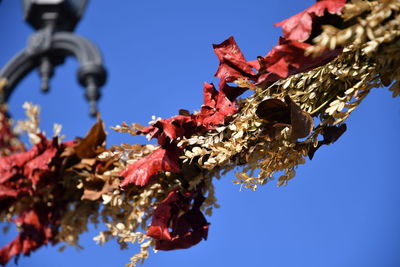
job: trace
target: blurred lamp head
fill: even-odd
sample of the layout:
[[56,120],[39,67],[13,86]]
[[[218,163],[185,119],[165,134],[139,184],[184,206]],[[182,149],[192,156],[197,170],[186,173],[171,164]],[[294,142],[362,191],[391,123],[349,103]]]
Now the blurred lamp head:
[[36,29],[40,29],[45,27],[50,24],[57,28],[59,30],[72,31],[80,19],[85,9],[88,0],[23,0],[24,17],[27,22]]

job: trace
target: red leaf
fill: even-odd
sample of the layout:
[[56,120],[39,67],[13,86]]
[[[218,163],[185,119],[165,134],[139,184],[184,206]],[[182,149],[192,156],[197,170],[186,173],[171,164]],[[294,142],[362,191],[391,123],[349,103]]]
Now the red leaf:
[[259,58],[260,66],[261,66],[257,83],[268,81],[273,82],[281,78],[284,78],[293,73],[289,73],[291,67],[298,68],[312,59],[304,56],[305,49],[311,45],[304,43],[293,41],[287,40],[282,37],[279,40],[279,44],[272,49],[266,56],[265,58]]
[[255,74],[252,69],[254,65],[246,61],[246,60],[235,41],[232,36],[220,44],[214,44],[213,47],[216,54],[220,62],[220,64],[215,76],[221,79],[221,82],[232,82],[240,77],[254,79]]
[[50,172],[49,165],[55,157],[59,150],[59,147],[56,140],[48,141],[44,136],[40,135],[41,141],[30,149],[29,151],[15,154],[3,157],[0,158],[0,199],[10,197],[16,197],[21,194],[32,193],[33,189],[46,173]]
[[303,41],[307,40],[310,36],[313,29],[313,18],[320,17],[324,16],[325,10],[331,14],[339,14],[342,10],[347,0],[323,0],[317,2],[313,5],[305,10],[285,20],[275,24],[274,26],[281,26],[283,30],[284,36],[286,39],[296,41]]
[[182,198],[178,191],[171,191],[168,195],[157,207],[154,212],[151,225],[148,230],[147,235],[159,240],[170,240],[172,239],[168,229],[170,220],[171,220],[172,216],[176,216],[180,209],[178,205],[182,202]]
[[158,121],[152,125],[137,132],[140,134],[146,134],[151,138],[157,138],[159,144],[163,146],[168,145],[179,137],[190,137],[196,132],[202,131],[204,128],[209,129],[213,129],[218,126],[224,124],[226,117],[231,115],[237,112],[235,99],[248,89],[244,88],[234,87],[222,82],[221,85],[222,87],[218,92],[215,88],[213,84],[204,83],[204,104],[199,113],[192,115],[179,115]]
[[[208,231],[208,223],[200,210],[200,208],[205,198],[200,193],[195,198],[193,193],[183,194],[175,190],[168,195],[158,206],[154,212],[153,216],[152,223],[148,230],[147,235],[156,239],[156,249],[161,250],[171,250],[188,248],[198,243],[203,239],[207,239]],[[190,203],[193,199],[194,202],[189,210]],[[170,226],[173,231],[168,231]]]
[[289,72],[289,63],[282,57],[277,57],[280,59],[276,62],[275,62],[268,67],[267,69],[270,73],[274,73],[281,77],[287,77]]
[[178,153],[177,149],[171,146],[166,149],[161,147],[152,153],[144,157],[130,165],[121,172],[120,175],[125,178],[121,183],[121,186],[124,187],[132,183],[139,186],[143,186],[147,184],[152,176],[156,174],[160,171],[180,172],[180,168],[178,162]]
[[34,188],[42,177],[43,179],[45,175],[51,172],[49,167],[51,163],[55,158],[59,150],[57,139],[54,139],[46,144],[46,148],[42,153],[31,160],[24,166],[24,175],[29,178],[32,182]]
[[210,84],[206,82],[204,84],[203,94],[204,96],[204,102],[203,106],[206,106],[214,108],[217,104],[217,99],[218,93],[216,89],[213,84]]
[[13,257],[22,254],[26,256],[30,254],[33,251],[53,240],[55,233],[51,229],[49,225],[52,218],[54,210],[43,205],[37,206],[25,212],[19,217],[15,219],[15,223],[19,224],[21,229],[20,234],[12,241],[0,249],[0,264],[4,265]]
[[2,248],[0,250],[0,264],[4,266],[10,259],[16,255],[18,255],[21,253],[22,249],[22,244],[21,235],[18,235],[14,240],[10,242]]
[[192,120],[191,116],[178,115],[173,117],[166,119],[161,120],[139,131],[138,133],[145,134],[149,134],[150,138],[157,138],[160,145],[164,145],[169,144],[178,137],[182,137],[184,136],[189,137],[194,133],[196,126],[195,122]]
[[235,102],[237,98],[241,95],[246,91],[247,91],[247,88],[240,87],[234,86],[230,86],[224,82],[221,84],[220,82],[219,86],[220,89],[224,94],[231,102]]
[[204,83],[204,104],[202,107],[200,112],[194,115],[194,118],[197,123],[209,129],[213,129],[217,126],[224,124],[226,117],[236,113],[237,111],[236,104],[227,98],[224,91],[229,93],[232,96],[239,94],[237,90],[236,92],[231,88],[236,88],[234,87],[227,88],[228,85],[225,84],[224,88],[218,91],[215,89],[214,84]]
[[308,57],[304,55],[306,49],[311,46],[310,44],[284,39],[286,38],[281,37],[277,46],[276,46],[267,54],[265,58],[259,57],[260,69],[259,76],[257,81],[257,85],[264,82],[274,82],[282,78],[285,78],[290,75],[310,70],[321,65],[323,65],[335,58],[340,52],[340,50],[325,51],[323,54],[317,57]]
[[[9,197],[16,198],[18,196],[19,192],[17,189],[11,188],[8,186],[7,186],[0,184],[0,198],[5,198]],[[2,207],[0,203],[0,205],[0,210]]]
[[60,158],[60,152],[64,149],[65,145],[58,145],[58,139],[48,140],[42,135],[40,135],[40,142],[32,147],[29,151],[15,154],[0,158],[0,211],[7,209],[11,205],[19,198],[23,196],[28,196],[41,195],[42,188],[51,185],[57,184],[60,178],[59,174]]
[[43,138],[40,143],[32,147],[29,151],[11,155],[10,156],[2,157],[0,159],[0,183],[4,183],[17,173],[25,164],[31,160],[40,153],[43,146],[42,142],[43,142]]
[[[26,197],[26,201],[29,206],[24,210],[19,212],[21,215],[13,221],[21,228],[20,234],[15,239],[0,250],[0,264],[6,264],[13,256],[17,256],[21,254],[28,255],[32,251],[49,242],[56,242],[53,238],[56,234],[60,223],[59,217],[65,207],[66,203],[63,195],[65,190],[63,186],[59,181],[61,178],[61,153],[66,146],[72,145],[72,143],[67,143],[59,145],[57,139],[47,140],[43,135],[39,135],[41,141],[32,147],[29,151],[0,158],[0,212],[4,211],[22,197]],[[56,198],[43,200],[43,189],[53,191],[51,192]]]

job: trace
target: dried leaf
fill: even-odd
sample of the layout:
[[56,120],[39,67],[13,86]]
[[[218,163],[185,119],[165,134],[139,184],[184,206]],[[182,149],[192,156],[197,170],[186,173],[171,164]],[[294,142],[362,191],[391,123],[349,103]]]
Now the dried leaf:
[[258,117],[267,121],[272,122],[278,122],[290,124],[290,114],[288,106],[286,103],[278,99],[268,99],[263,101],[257,106],[256,113]]
[[143,134],[147,134],[151,138],[157,138],[160,145],[168,145],[179,137],[190,137],[196,130],[197,125],[195,121],[193,121],[192,116],[179,115],[166,119],[160,120],[149,126],[139,131],[138,133]]
[[265,125],[259,135],[259,137],[264,139],[267,141],[272,141],[279,137],[281,135],[282,129],[283,131],[286,127],[290,127],[290,124],[278,123],[270,123]]
[[303,41],[307,40],[310,36],[313,29],[316,17],[320,17],[324,16],[326,10],[331,14],[339,14],[342,10],[347,0],[322,0],[315,3],[315,4],[303,11],[285,20],[275,24],[274,26],[281,26],[283,30],[284,36],[287,39],[295,41]]
[[216,54],[220,62],[220,64],[215,76],[221,79],[220,88],[222,83],[235,81],[238,77],[242,78],[255,79],[255,74],[252,69],[254,64],[247,62],[235,41],[232,36],[220,44],[214,44],[213,47]]
[[51,224],[55,225],[58,218],[54,209],[47,207],[42,203],[35,206],[35,207],[23,213],[22,215],[15,219],[15,223],[19,224],[21,230],[18,236],[12,241],[0,249],[0,264],[5,265],[12,257],[17,256],[16,261],[20,254],[27,256],[33,251],[50,242],[56,243],[57,242],[53,239],[56,234],[55,228],[50,227]]
[[76,153],[79,158],[94,158],[103,151],[102,149],[104,145],[106,138],[106,134],[104,128],[104,124],[102,120],[98,120],[98,122],[94,124],[85,137],[81,140],[78,143],[74,148]]
[[318,142],[318,144],[315,148],[312,144],[309,148],[309,150],[308,155],[310,159],[312,159],[316,151],[323,145],[328,145],[337,141],[340,137],[347,129],[347,125],[344,123],[339,126],[324,126],[323,131],[323,140]]
[[168,149],[160,148],[130,165],[121,172],[120,176],[124,177],[124,180],[120,183],[121,187],[125,187],[132,183],[139,186],[143,186],[147,184],[152,176],[156,175],[159,171],[179,172],[180,168],[178,162],[178,152],[176,148]]
[[[12,131],[11,126],[10,118],[7,111],[7,107],[4,105],[0,105],[0,156],[6,156],[14,153],[21,152],[25,151],[25,148],[23,144],[18,138],[18,136]],[[1,89],[1,84],[0,86],[0,91]]]
[[[53,172],[50,167],[50,165],[56,163],[55,160],[56,157],[62,149],[58,144],[57,139],[53,139],[52,141],[48,141],[44,136],[40,134],[40,142],[31,148],[29,151],[15,154],[0,158],[0,186],[0,198],[10,195],[10,192],[15,192],[12,190],[17,190],[19,194],[25,194],[32,191],[32,186],[36,186],[42,178],[43,180]],[[29,183],[23,180],[28,179]]]
[[[155,239],[156,239],[156,250],[166,250],[185,249],[197,244],[203,239],[207,239],[208,231],[208,223],[200,210],[200,208],[205,199],[199,192],[195,198],[193,193],[189,193],[183,194],[176,190],[169,193],[169,194],[158,206],[154,212],[153,216],[152,223],[148,230],[147,235]],[[193,199],[194,201],[191,208],[189,210],[190,203]],[[170,226],[173,231],[168,231]]]
[[284,78],[294,74],[307,71],[327,63],[336,57],[341,51],[341,50],[324,51],[321,55],[317,57],[305,56],[305,50],[312,46],[309,44],[286,39],[281,37],[277,46],[276,46],[263,58],[258,56],[258,60],[260,64],[260,69],[258,75],[257,84],[261,84],[267,82],[274,82],[282,78]]
[[83,194],[81,198],[83,200],[88,200],[95,201],[101,199],[102,195],[113,192],[115,189],[119,188],[119,180],[117,179],[108,179],[105,181],[101,179],[98,179],[95,181],[84,182],[83,185],[84,190]]
[[202,126],[208,129],[214,129],[219,126],[225,124],[225,118],[237,112],[236,103],[228,99],[221,88],[218,92],[215,88],[213,84],[204,83],[204,104],[201,109],[201,111],[193,116],[193,117],[197,124]]
[[277,99],[268,99],[261,102],[258,106],[256,112],[258,117],[267,121],[268,122],[264,127],[259,136],[269,141],[271,141],[278,137],[283,129],[287,127],[291,127],[291,138],[296,139],[303,138],[309,135],[312,131],[314,125],[314,121],[310,114],[300,109],[300,107],[288,96],[285,97],[285,102]]
[[314,121],[310,114],[300,109],[300,108],[289,96],[285,96],[285,101],[288,105],[290,109],[291,123],[292,128],[291,135],[292,139],[297,139],[306,137],[312,132],[314,125]]

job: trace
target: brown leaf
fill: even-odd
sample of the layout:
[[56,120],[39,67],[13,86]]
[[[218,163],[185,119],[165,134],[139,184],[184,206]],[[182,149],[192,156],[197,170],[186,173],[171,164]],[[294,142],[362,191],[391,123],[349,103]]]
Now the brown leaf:
[[104,129],[104,125],[103,121],[99,119],[97,123],[94,124],[87,134],[86,137],[79,141],[77,145],[75,147],[75,151],[78,157],[81,158],[93,158],[97,156],[98,154],[102,152],[101,149],[103,146],[106,139],[106,134]]
[[256,112],[256,114],[259,118],[272,122],[290,123],[290,111],[289,113],[288,105],[284,102],[278,99],[268,99],[266,100],[261,102],[258,106]]
[[336,142],[340,137],[347,129],[347,125],[345,124],[343,124],[339,126],[325,126],[323,134],[324,139],[323,143],[324,142],[327,144]]
[[296,139],[303,138],[309,135],[313,129],[314,121],[310,114],[300,109],[300,107],[287,95],[284,102],[278,99],[268,99],[260,103],[256,111],[258,117],[267,121],[268,122],[260,134],[260,136],[268,141],[272,141],[279,136],[281,131],[286,127],[291,127],[291,138]]
[[316,151],[323,145],[328,145],[337,141],[341,136],[347,129],[347,124],[343,124],[339,126],[324,126],[323,131],[323,135],[324,139],[321,141],[319,141],[317,147],[314,147],[311,143],[309,150],[308,155],[310,159],[312,159]]
[[300,107],[288,96],[285,97],[285,102],[289,105],[290,109],[291,119],[291,123],[292,127],[291,136],[293,139],[297,139],[306,137],[312,132],[314,125],[314,121],[310,114],[300,109]]
[[86,182],[85,181],[83,186],[84,190],[81,200],[88,200],[95,201],[101,198],[102,195],[105,194],[112,192],[119,187],[119,180],[117,179],[108,179],[105,181],[101,179],[97,179],[94,181]]
[[178,113],[180,114],[178,115],[189,116],[191,115],[190,111],[189,111],[185,109],[179,109]]
[[278,136],[280,136],[283,129],[287,127],[292,127],[288,124],[280,123],[269,123],[265,125],[259,136],[267,141],[271,141],[275,140]]

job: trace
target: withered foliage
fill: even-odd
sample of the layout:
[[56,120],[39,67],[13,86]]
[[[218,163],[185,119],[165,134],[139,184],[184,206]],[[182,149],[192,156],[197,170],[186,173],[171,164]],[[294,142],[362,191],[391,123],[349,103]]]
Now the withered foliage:
[[[1,157],[9,155],[16,153],[25,151],[25,147],[19,139],[17,134],[12,128],[12,121],[7,111],[7,106],[4,104],[0,106],[0,155]],[[0,81],[0,92],[3,88],[7,83],[6,79],[2,78]]]
[[[218,89],[208,83],[204,84],[204,103],[199,112],[180,111],[179,115],[165,119],[153,119],[150,126],[123,123],[113,129],[119,132],[156,138],[159,145],[120,144],[106,149],[104,124],[100,119],[84,137],[62,143],[58,136],[48,140],[38,128],[37,107],[26,105],[29,119],[19,127],[29,133],[33,147],[26,152],[10,127],[5,107],[0,110],[0,149],[0,216],[2,220],[16,223],[20,232],[16,239],[0,250],[0,263],[4,264],[14,256],[25,255],[48,243],[63,243],[79,246],[79,235],[87,229],[87,223],[106,223],[107,229],[94,238],[100,245],[115,237],[123,250],[136,241],[141,248],[127,266],[142,262],[149,256],[149,249],[166,250],[188,248],[207,238],[209,223],[204,214],[211,216],[213,208],[219,208],[214,193],[213,179],[235,168],[239,169],[234,183],[252,190],[276,178],[279,185],[286,185],[294,177],[297,166],[314,157],[321,146],[335,143],[346,130],[346,120],[373,88],[389,85],[394,97],[400,95],[400,37],[400,2],[395,0],[367,1],[321,0],[306,10],[275,25],[283,27],[283,35],[276,46],[264,56],[248,62],[233,37],[213,47],[220,62],[215,76],[220,79]],[[247,89],[254,93],[246,99],[237,99]]]
[[25,147],[21,141],[19,139],[17,134],[11,129],[12,122],[7,112],[7,107],[4,105],[0,105],[0,156],[5,156],[20,152],[25,151]]

